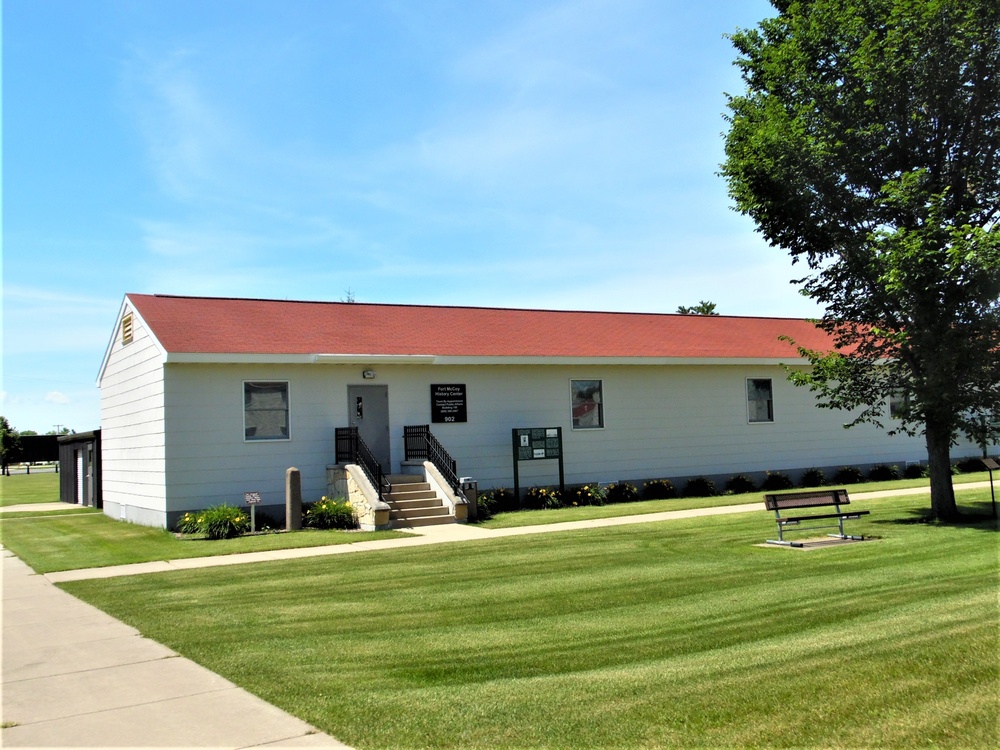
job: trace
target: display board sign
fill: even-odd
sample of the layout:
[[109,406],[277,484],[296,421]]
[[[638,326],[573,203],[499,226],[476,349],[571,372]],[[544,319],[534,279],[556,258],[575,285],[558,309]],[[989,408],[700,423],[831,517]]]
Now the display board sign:
[[518,466],[521,461],[529,461],[551,459],[558,461],[560,491],[565,492],[564,479],[564,471],[561,427],[549,427],[547,428],[513,428],[512,433],[512,451],[514,475],[514,492],[520,504],[519,470]]
[[262,499],[259,492],[245,492],[244,494],[245,504],[252,506],[261,503]]
[[431,418],[433,423],[467,423],[467,397],[465,384],[431,384]]
[[561,428],[522,428],[515,430],[515,439],[518,460],[530,460],[560,458],[561,454]]

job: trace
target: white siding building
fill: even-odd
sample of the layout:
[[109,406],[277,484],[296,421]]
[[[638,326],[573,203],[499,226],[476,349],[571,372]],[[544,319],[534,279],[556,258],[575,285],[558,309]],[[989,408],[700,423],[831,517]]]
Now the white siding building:
[[[922,439],[890,435],[869,425],[844,430],[847,414],[816,408],[813,394],[790,384],[782,365],[806,366],[784,336],[812,349],[830,348],[826,335],[802,320],[325,303],[129,295],[124,300],[100,373],[104,511],[109,515],[142,524],[170,527],[183,512],[222,503],[242,504],[244,491],[260,492],[265,507],[283,507],[285,472],[292,465],[301,471],[304,502],[327,494],[328,467],[335,463],[335,429],[356,425],[389,474],[406,472],[403,426],[427,425],[457,463],[459,474],[477,479],[480,489],[513,484],[512,429],[561,427],[566,484],[712,476],[784,471],[794,476],[805,469],[923,461],[927,454]],[[520,486],[557,484],[554,461],[520,461]],[[961,444],[954,455],[977,455],[975,446]]]

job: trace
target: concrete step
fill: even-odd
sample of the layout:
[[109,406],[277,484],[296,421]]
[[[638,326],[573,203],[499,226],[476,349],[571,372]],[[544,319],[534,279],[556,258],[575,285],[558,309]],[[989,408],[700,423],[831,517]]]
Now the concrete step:
[[440,498],[434,497],[429,498],[422,498],[403,500],[393,500],[387,501],[391,509],[398,510],[421,509],[421,508],[430,509],[438,508],[444,506]]
[[395,527],[419,527],[423,526],[453,524],[456,523],[454,517],[450,516],[417,517],[408,519],[397,519],[392,522]]
[[441,518],[450,516],[449,508],[443,506],[433,508],[391,509],[389,516],[391,521],[402,520],[410,521],[418,518]]
[[390,482],[391,485],[400,484],[426,483],[423,474],[394,474],[392,475],[386,475],[386,480]]
[[386,502],[392,503],[397,502],[419,500],[439,500],[438,495],[432,490],[428,489],[423,490],[405,491],[395,490],[386,495]]

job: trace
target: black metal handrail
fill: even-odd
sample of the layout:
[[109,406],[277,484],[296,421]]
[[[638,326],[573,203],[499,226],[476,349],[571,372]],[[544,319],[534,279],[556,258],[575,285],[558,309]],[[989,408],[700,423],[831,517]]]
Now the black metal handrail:
[[416,425],[412,426],[404,426],[404,438],[405,460],[424,460],[429,461],[435,466],[452,489],[460,497],[465,498],[457,472],[457,463],[430,431],[429,425]]
[[360,466],[376,491],[380,501],[384,502],[385,495],[391,491],[391,486],[382,470],[381,466],[359,434],[357,427],[335,428],[335,449],[336,457],[335,462],[339,464],[354,463]]

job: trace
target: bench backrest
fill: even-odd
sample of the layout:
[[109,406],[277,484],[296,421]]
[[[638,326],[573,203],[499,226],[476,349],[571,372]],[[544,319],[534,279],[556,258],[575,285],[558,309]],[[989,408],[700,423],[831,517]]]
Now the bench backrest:
[[777,494],[764,494],[765,505],[768,510],[780,510],[798,508],[849,504],[849,497],[846,489],[835,489],[831,490],[815,490],[800,492]]

